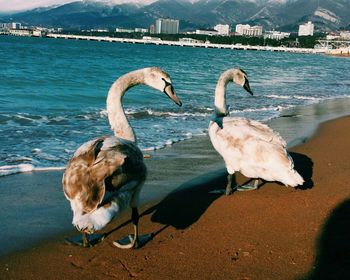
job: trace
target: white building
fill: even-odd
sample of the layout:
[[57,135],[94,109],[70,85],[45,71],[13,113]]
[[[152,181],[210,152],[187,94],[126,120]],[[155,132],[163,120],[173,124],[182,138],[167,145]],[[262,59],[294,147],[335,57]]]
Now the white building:
[[119,28],[116,28],[115,31],[117,33],[133,33],[134,31],[134,29]]
[[288,38],[290,35],[290,33],[277,31],[266,31],[264,34],[264,38],[267,39],[269,39],[280,40],[284,38]]
[[350,40],[350,31],[342,31],[340,32],[340,36],[342,39],[349,40]]
[[244,30],[249,29],[250,27],[250,25],[248,24],[245,25],[241,24],[237,24],[236,27],[235,32],[240,35],[243,35]]
[[200,35],[207,35],[209,36],[218,35],[218,31],[214,30],[198,30],[198,28],[195,32],[195,34]]
[[237,26],[236,24],[236,33],[240,35],[255,37],[257,37],[262,36],[263,31],[263,27],[261,26],[251,26],[247,24],[247,25],[238,24]]
[[32,36],[32,31],[27,29],[10,29],[9,32],[9,34],[17,36]]
[[156,20],[155,29],[155,33],[158,34],[178,34],[179,32],[179,20],[171,19],[158,19]]
[[218,31],[218,34],[221,35],[225,36],[229,35],[230,31],[230,26],[226,24],[227,25],[219,24],[215,26],[214,25],[214,30]]
[[144,28],[135,28],[134,31],[136,32],[143,33],[147,33],[148,31],[148,29]]
[[10,28],[13,29],[18,29],[16,30],[21,29],[21,23],[12,22],[10,25]]
[[308,23],[300,25],[299,26],[298,36],[313,36],[314,32],[314,25],[310,20]]

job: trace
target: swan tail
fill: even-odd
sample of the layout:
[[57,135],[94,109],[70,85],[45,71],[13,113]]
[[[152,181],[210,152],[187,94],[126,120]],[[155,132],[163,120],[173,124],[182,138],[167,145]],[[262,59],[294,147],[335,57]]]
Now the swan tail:
[[303,177],[295,170],[293,168],[289,173],[285,180],[283,182],[286,186],[295,187],[297,187],[299,185],[303,185],[304,181]]

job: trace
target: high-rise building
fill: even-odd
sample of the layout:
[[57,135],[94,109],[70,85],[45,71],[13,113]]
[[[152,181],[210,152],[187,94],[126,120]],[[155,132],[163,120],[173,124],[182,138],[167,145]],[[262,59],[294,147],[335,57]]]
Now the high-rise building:
[[155,25],[153,24],[151,24],[149,30],[150,34],[154,34],[155,32]]
[[21,29],[21,23],[13,22],[11,24],[11,28],[14,29]]
[[238,24],[237,23],[236,28],[235,30],[237,34],[242,35],[243,35],[244,30],[249,29],[250,27],[250,25],[248,24],[244,25],[242,24]]
[[298,36],[313,36],[314,32],[314,25],[310,20],[308,23],[300,25],[299,26]]
[[156,20],[155,29],[155,33],[158,34],[178,34],[179,32],[179,20],[171,19],[158,19]]
[[219,24],[215,26],[214,25],[214,30],[218,31],[218,34],[221,35],[229,35],[230,31],[230,26],[226,24],[227,25]]

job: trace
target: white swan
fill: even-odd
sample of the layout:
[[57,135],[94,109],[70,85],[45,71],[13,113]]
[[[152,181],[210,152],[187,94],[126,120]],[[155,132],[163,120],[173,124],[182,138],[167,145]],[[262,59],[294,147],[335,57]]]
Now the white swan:
[[215,91],[215,111],[210,122],[208,131],[212,144],[218,153],[223,157],[228,173],[228,180],[226,188],[226,195],[232,193],[234,189],[238,187],[235,180],[235,172],[239,172],[247,177],[256,179],[253,188],[257,188],[259,178],[268,181],[277,181],[289,186],[295,187],[298,185],[302,185],[304,181],[294,168],[294,164],[286,149],[286,142],[281,136],[266,125],[256,121],[244,118],[236,117],[228,117],[229,114],[226,103],[226,87],[229,82],[233,82],[241,86],[251,94],[253,94],[250,88],[246,73],[240,69],[230,69],[221,74],[217,83]]
[[138,238],[138,222],[139,216],[137,208],[139,194],[146,177],[146,166],[143,161],[143,154],[137,146],[134,132],[125,115],[121,100],[128,89],[141,83],[163,92],[177,104],[181,107],[181,102],[175,94],[169,75],[158,67],[152,67],[137,70],[126,74],[117,79],[110,88],[107,99],[107,109],[109,121],[115,136],[101,137],[87,142],[78,148],[69,162],[62,178],[64,194],[70,202],[73,213],[73,225],[83,233],[82,240],[78,242],[85,247],[90,246],[89,240],[90,234],[105,227],[110,221],[128,207],[132,207],[132,220],[134,228],[134,234],[129,243],[125,245],[114,242],[118,247],[127,248],[137,247]]

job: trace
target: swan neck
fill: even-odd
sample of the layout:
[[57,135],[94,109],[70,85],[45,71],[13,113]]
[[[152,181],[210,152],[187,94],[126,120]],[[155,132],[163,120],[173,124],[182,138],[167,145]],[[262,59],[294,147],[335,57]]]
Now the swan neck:
[[110,125],[113,131],[115,136],[131,141],[136,143],[136,137],[134,132],[126,116],[122,103],[123,97],[127,90],[136,85],[141,84],[145,84],[143,71],[138,70],[137,71],[131,72],[122,76],[114,82],[109,91],[107,99],[107,112]]
[[215,102],[214,100],[215,108],[215,114],[218,116],[227,115],[229,114],[226,102],[226,89],[227,85],[232,79],[229,72],[225,71],[220,77],[217,83],[215,91]]

